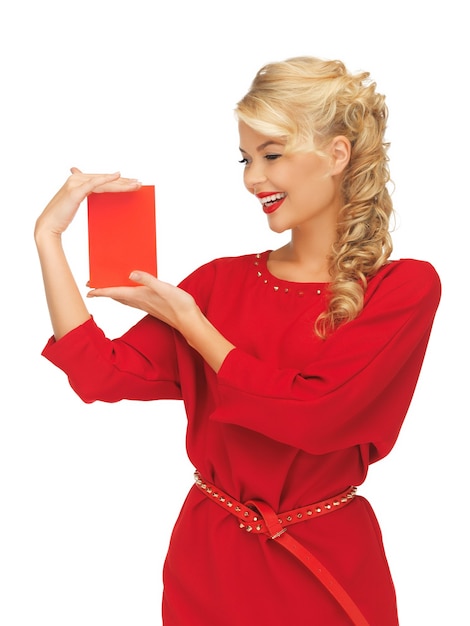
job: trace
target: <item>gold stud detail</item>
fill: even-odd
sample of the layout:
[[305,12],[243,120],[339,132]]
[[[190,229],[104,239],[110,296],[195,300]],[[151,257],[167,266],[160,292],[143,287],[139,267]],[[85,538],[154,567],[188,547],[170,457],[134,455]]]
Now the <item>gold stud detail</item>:
[[251,532],[252,530],[252,526],[248,525],[246,528],[247,533],[248,532]]
[[258,531],[261,531],[262,529],[262,527],[259,523],[256,527],[257,532]]
[[325,507],[325,509],[330,510],[332,508],[331,505],[332,504],[326,504]]
[[302,513],[298,513],[297,516],[298,519],[301,519],[303,517]]
[[249,512],[245,511],[244,514],[245,517],[249,517]]
[[279,286],[275,286],[273,287],[274,291],[278,292],[277,291],[279,290]]
[[226,503],[229,508],[231,508],[233,505],[233,503],[229,501],[229,502]]
[[236,506],[235,511],[240,512],[241,510],[242,509],[238,506]]
[[318,288],[316,292],[318,296],[319,295],[321,294],[321,290],[319,289]]
[[286,520],[290,522],[291,520],[292,522],[292,517],[291,516],[287,516]]
[[312,510],[308,510],[307,513],[308,516],[311,516],[313,514]]
[[258,277],[262,277],[260,276],[262,275],[260,271],[258,271],[257,274]]
[[319,507],[318,506],[315,510],[316,513],[321,513],[322,509]]
[[255,515],[253,518],[254,523],[255,522],[259,521],[258,520],[258,519]]

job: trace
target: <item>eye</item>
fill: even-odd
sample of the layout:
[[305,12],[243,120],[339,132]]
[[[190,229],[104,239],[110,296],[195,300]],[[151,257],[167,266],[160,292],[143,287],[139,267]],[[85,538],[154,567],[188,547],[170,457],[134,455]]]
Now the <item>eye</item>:
[[270,160],[275,160],[281,157],[283,155],[279,154],[267,154],[263,157],[267,160],[272,161]]

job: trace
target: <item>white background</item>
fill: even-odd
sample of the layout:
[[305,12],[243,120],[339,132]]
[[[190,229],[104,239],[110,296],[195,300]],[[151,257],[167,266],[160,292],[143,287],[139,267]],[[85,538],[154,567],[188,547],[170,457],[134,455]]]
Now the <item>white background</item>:
[[[270,234],[256,201],[243,189],[233,108],[248,88],[256,70],[266,62],[304,54],[343,59],[351,70],[369,70],[388,100],[391,170],[396,189],[393,197],[398,219],[394,257],[426,258],[436,266],[443,283],[443,296],[418,388],[397,445],[389,457],[373,467],[362,490],[377,511],[397,589],[402,626],[468,625],[468,501],[467,390],[469,345],[467,268],[468,232],[468,40],[464,7],[459,0],[395,3],[372,1],[239,0],[235,2],[178,0],[168,4],[141,0],[15,1],[0,14],[1,94],[0,98],[2,323],[2,404],[0,420],[0,625],[5,626],[136,626],[160,624],[161,569],[173,523],[193,477],[184,450],[185,417],[178,402],[83,405],[69,388],[65,376],[39,355],[51,331],[32,237],[35,218],[75,165],[86,171],[116,171],[156,186],[160,278],[175,283],[200,264],[217,256],[247,253],[281,245],[286,237]],[[81,212],[64,239],[76,277],[85,294],[88,270],[85,210]],[[118,335],[141,316],[110,301],[90,301],[91,312],[110,336]]]

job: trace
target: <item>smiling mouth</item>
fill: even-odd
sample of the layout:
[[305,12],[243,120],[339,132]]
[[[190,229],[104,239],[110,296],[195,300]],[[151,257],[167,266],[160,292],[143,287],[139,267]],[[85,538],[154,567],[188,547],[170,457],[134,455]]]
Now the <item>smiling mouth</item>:
[[264,212],[268,214],[273,212],[280,206],[287,195],[286,193],[278,192],[279,193],[270,194],[263,196],[259,196]]

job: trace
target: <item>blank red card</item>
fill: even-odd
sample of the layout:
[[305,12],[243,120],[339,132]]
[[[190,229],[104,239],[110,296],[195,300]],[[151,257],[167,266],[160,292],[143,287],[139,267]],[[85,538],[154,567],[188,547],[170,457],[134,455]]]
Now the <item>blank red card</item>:
[[155,186],[142,186],[139,190],[130,192],[104,193],[93,193],[88,198],[88,230],[90,287],[94,288],[137,284],[128,278],[132,270],[142,270],[157,276],[156,232],[155,193]]

